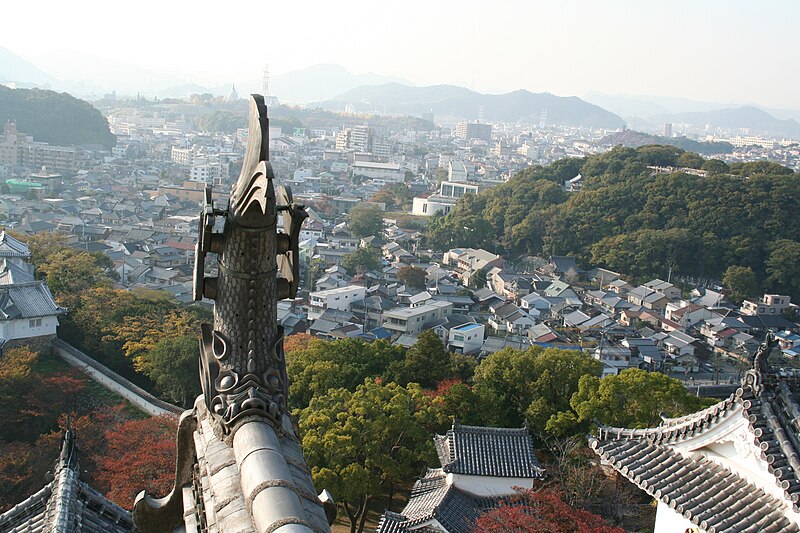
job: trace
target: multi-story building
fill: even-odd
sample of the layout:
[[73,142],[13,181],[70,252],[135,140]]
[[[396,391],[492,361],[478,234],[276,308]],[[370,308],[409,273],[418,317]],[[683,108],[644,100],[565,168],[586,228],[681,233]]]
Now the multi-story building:
[[399,164],[393,163],[384,163],[361,161],[355,161],[351,166],[352,176],[362,176],[369,179],[377,179],[389,182],[403,182],[405,178],[405,173]]
[[466,182],[468,178],[468,172],[465,164],[461,161],[456,160],[452,160],[448,162],[448,182]]
[[309,295],[309,307],[308,316],[309,320],[315,320],[320,317],[324,313],[326,309],[332,309],[344,311],[350,311],[353,303],[364,299],[366,292],[366,288],[361,286],[349,285],[347,286],[321,291],[311,292]]
[[454,351],[465,354],[470,354],[479,352],[484,342],[485,326],[482,324],[468,323],[456,327],[449,330],[447,346],[450,351]]
[[459,138],[468,140],[475,139],[487,142],[491,142],[492,128],[491,124],[463,122],[456,125],[455,136]]
[[15,123],[9,121],[4,126],[3,137],[0,143],[0,165],[8,167],[21,166],[32,168],[46,167],[57,172],[77,172],[79,163],[78,152],[74,147],[59,146],[34,141],[32,137],[22,134],[17,131]]
[[383,327],[395,334],[416,336],[424,330],[428,325],[436,320],[443,318],[452,314],[453,303],[445,301],[432,301],[421,306],[411,308],[393,309],[384,313]]
[[765,315],[780,315],[791,305],[791,300],[789,296],[773,294],[765,294],[756,302],[744,300],[740,309],[741,314],[752,316]]

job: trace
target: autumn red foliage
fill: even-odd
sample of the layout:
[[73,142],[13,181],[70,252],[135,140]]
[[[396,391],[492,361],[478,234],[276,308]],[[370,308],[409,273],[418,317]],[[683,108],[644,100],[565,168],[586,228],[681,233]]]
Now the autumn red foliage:
[[562,494],[554,490],[540,490],[518,489],[518,494],[508,503],[485,513],[477,520],[473,533],[624,533],[623,529],[609,525],[602,517],[582,509],[574,509],[564,502]]
[[107,445],[105,454],[98,459],[97,480],[107,497],[124,507],[130,509],[138,492],[145,489],[157,497],[165,496],[171,489],[174,481],[176,419],[166,416],[126,421],[105,432],[105,438]]

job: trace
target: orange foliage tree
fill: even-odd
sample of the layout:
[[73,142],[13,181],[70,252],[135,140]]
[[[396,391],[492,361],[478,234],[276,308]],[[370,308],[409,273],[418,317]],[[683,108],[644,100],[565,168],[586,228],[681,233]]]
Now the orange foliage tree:
[[509,503],[484,513],[477,521],[472,533],[624,533],[623,529],[609,525],[602,517],[582,509],[574,509],[565,503],[560,492],[553,490],[540,490],[518,489],[518,494]]
[[157,496],[165,496],[171,489],[174,481],[176,420],[168,415],[146,419],[126,421],[105,432],[105,439],[107,443],[105,454],[98,459],[97,480],[100,488],[104,489],[107,497],[123,507],[130,509],[138,492],[144,489]]

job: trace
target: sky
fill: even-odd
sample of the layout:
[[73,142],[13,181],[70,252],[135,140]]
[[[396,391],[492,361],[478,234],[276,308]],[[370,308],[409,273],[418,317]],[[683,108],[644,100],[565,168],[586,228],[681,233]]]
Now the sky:
[[800,109],[797,26],[800,22],[800,2],[789,0],[596,0],[512,1],[502,0],[302,1],[279,2],[151,0],[125,2],[102,0],[40,0],[5,4],[0,29],[0,44],[31,61],[64,50],[171,71],[206,85],[222,84],[231,79],[257,79],[268,62],[273,76],[321,63],[336,63],[356,74],[371,72],[405,78],[418,85],[448,83],[494,93],[523,89],[567,96],[591,92],[671,96],[726,103],[748,103]]

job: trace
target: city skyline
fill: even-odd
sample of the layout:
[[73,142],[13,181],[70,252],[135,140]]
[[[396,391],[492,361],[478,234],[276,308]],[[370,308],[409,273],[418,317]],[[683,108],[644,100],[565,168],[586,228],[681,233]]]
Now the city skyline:
[[[8,20],[22,22],[5,26],[1,45],[42,67],[58,79],[70,79],[69,58],[79,54],[166,71],[181,79],[211,87],[235,81],[259,79],[266,63],[275,76],[321,63],[339,64],[354,74],[371,73],[402,78],[418,85],[453,84],[492,94],[522,89],[577,97],[593,91],[609,94],[668,96],[715,102],[800,108],[800,99],[793,89],[800,76],[787,67],[793,60],[792,24],[800,13],[799,5],[784,1],[759,2],[660,2],[643,5],[619,1],[596,3],[578,1],[520,4],[505,2],[491,10],[482,2],[438,3],[407,2],[402,8],[359,1],[343,5],[309,3],[258,8],[246,2],[229,2],[221,9],[188,9],[185,3],[160,5],[148,0],[124,11],[93,0],[81,2],[80,16],[73,3],[15,4],[8,8]],[[76,21],[65,28],[63,20]]]

